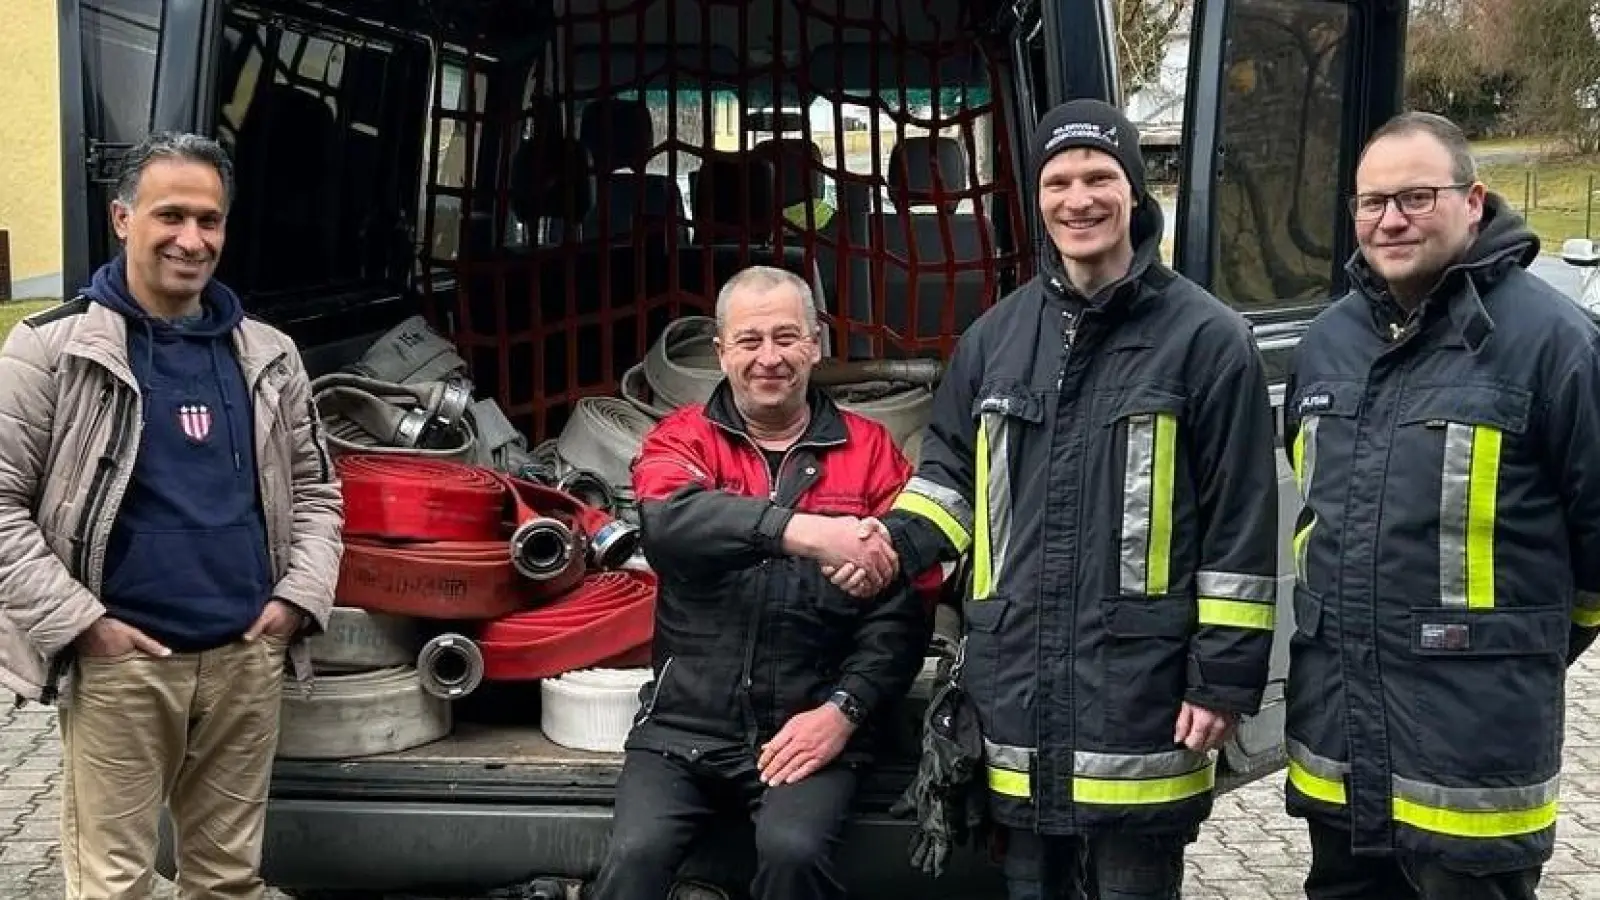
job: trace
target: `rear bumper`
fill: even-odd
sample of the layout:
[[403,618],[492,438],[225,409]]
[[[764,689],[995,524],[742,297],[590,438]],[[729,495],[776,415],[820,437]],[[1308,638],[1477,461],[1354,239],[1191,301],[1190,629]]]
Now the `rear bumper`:
[[[263,866],[267,882],[290,889],[429,892],[478,891],[526,882],[541,875],[591,880],[604,857],[610,823],[609,808],[560,805],[534,806],[365,801],[300,800],[273,801],[269,811]],[[943,877],[934,881],[908,865],[909,823],[867,813],[852,823],[840,860],[853,896],[873,897],[961,898],[969,900],[1006,897],[1000,869],[972,850],[958,852]],[[707,835],[682,874],[735,888],[748,883],[753,852],[735,833]]]

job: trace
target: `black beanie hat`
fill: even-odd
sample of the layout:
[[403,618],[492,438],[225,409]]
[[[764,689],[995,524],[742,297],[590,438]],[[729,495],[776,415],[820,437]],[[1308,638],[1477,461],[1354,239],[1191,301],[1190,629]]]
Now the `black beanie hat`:
[[1054,107],[1042,118],[1034,133],[1031,157],[1033,177],[1036,187],[1044,168],[1054,156],[1072,147],[1087,147],[1102,151],[1112,156],[1119,162],[1131,184],[1136,202],[1145,195],[1145,174],[1138,129],[1115,107],[1097,99],[1076,99]]

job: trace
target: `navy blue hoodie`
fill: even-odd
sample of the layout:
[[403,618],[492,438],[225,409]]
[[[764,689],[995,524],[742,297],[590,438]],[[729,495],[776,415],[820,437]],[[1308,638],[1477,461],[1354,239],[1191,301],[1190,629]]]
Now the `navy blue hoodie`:
[[120,255],[98,270],[84,295],[127,318],[127,357],[142,394],[143,428],[132,475],[110,537],[100,598],[110,615],[139,628],[175,651],[197,651],[218,647],[239,638],[257,618],[271,594],[272,582],[254,455],[252,402],[230,336],[243,317],[238,297],[214,279],[204,290],[201,315],[171,322],[150,316],[134,299],[126,283],[125,259]]

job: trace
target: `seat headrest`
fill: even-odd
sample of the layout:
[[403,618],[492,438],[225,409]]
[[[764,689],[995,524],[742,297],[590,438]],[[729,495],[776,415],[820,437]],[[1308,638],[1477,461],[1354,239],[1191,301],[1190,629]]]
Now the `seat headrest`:
[[953,198],[948,195],[968,188],[968,159],[964,148],[956,139],[945,137],[920,136],[904,138],[892,150],[888,165],[887,177],[891,194],[901,211],[919,205],[937,205],[946,212],[954,212],[961,198]]
[[588,153],[579,141],[556,134],[536,132],[519,143],[510,162],[509,185],[512,212],[526,224],[541,218],[549,218],[571,223],[581,222],[594,204],[593,186],[589,171]]
[[823,158],[820,146],[803,138],[769,138],[758,143],[751,152],[770,161],[776,179],[781,175],[779,204],[784,208],[820,197],[824,192],[824,183],[821,169]]
[[707,233],[737,240],[740,233],[747,234],[750,243],[765,243],[771,240],[775,225],[773,211],[775,190],[773,165],[770,160],[750,154],[726,153],[707,153],[694,180],[693,212],[697,230],[705,229]]
[[598,172],[605,173],[624,168],[642,170],[654,146],[653,124],[648,107],[643,101],[608,97],[594,100],[584,107],[579,135]]

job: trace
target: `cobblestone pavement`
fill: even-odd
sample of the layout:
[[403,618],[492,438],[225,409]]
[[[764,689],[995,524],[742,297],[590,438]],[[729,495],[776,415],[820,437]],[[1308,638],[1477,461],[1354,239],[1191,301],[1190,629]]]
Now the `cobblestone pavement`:
[[[1300,885],[1309,864],[1309,849],[1302,824],[1284,815],[1280,774],[1219,798],[1214,816],[1188,853],[1185,900],[1287,900],[1304,897]],[[54,900],[61,897],[58,848],[59,760],[58,733],[53,712],[32,706],[0,716],[0,897],[9,900]],[[1594,651],[1575,668],[1568,689],[1566,767],[1557,849],[1540,888],[1541,900],[1593,900],[1600,897],[1600,651]]]

